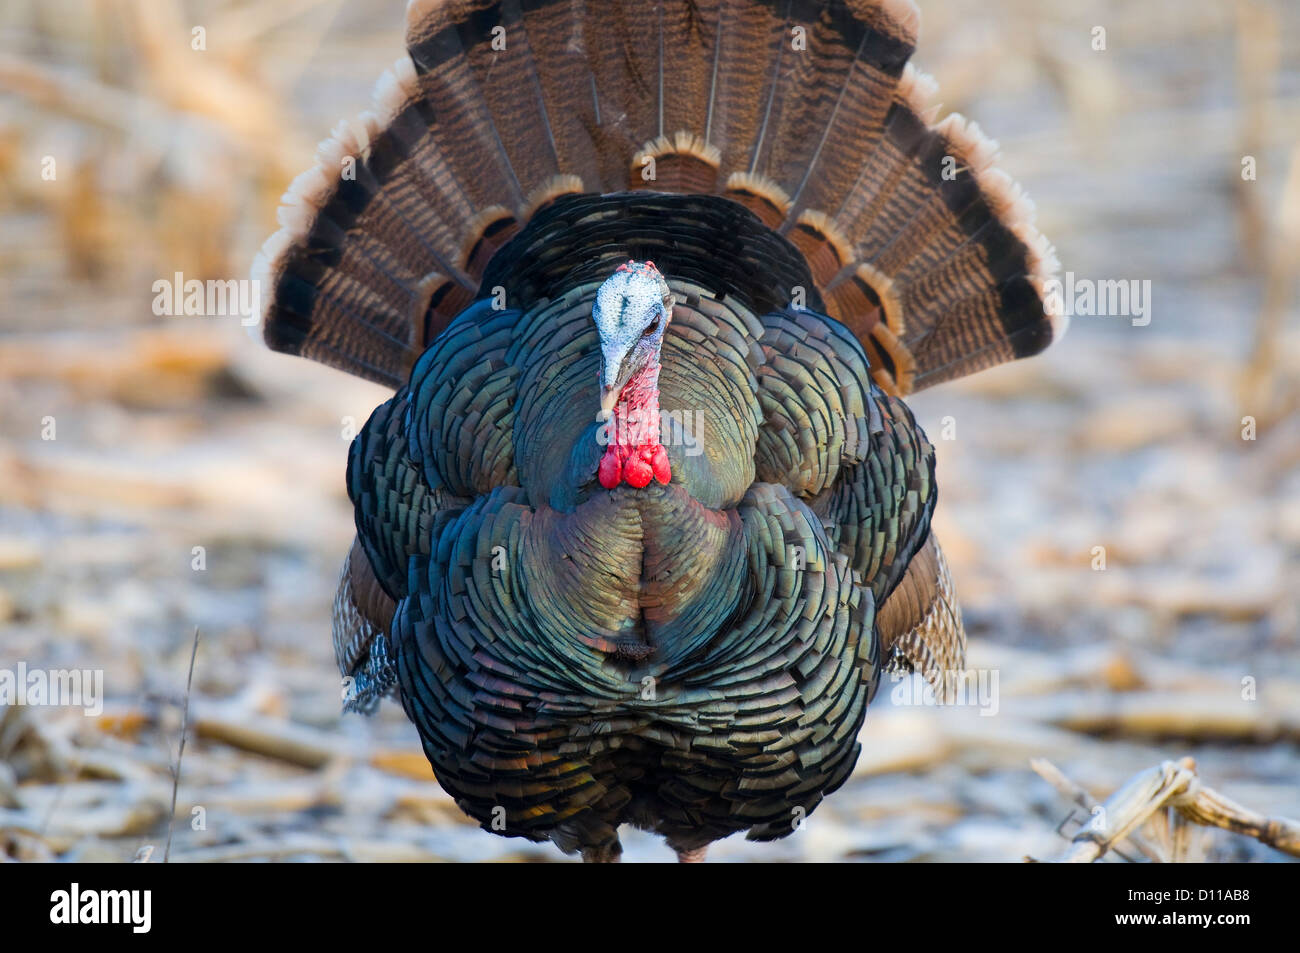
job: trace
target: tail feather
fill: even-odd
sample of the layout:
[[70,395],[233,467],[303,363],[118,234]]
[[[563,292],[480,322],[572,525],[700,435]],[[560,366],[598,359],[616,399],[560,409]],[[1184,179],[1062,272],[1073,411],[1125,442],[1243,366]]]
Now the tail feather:
[[[749,16],[736,16],[736,4],[729,4],[725,11],[723,29],[719,37],[718,70],[713,86],[712,141],[720,144],[725,169],[755,174],[759,154],[766,138],[790,29],[776,4],[749,5],[754,8]],[[779,8],[789,8],[787,2],[779,4]]]
[[687,131],[698,137],[701,143],[709,141],[705,135],[709,122],[710,92],[714,83],[718,30],[722,21],[720,14],[723,4],[718,0],[701,0],[693,4],[662,4],[659,9],[660,32],[657,45],[663,50],[658,65],[658,85],[662,90],[662,117],[655,136],[672,136],[678,131]]
[[561,194],[641,189],[721,193],[746,206],[804,253],[830,313],[853,330],[870,355],[876,380],[889,392],[903,393],[1040,350],[1064,330],[1063,319],[1045,313],[1044,285],[1056,266],[1051,247],[1032,226],[1032,205],[993,165],[997,146],[955,114],[934,125],[933,81],[909,64],[920,16],[908,0],[415,0],[408,8],[408,52],[377,86],[375,110],[322,143],[318,166],[289,187],[277,232],[258,259],[258,276],[273,284],[264,329],[269,344],[396,387],[431,339],[476,296],[489,259],[536,211]]
[[[607,174],[612,184],[622,171],[617,159],[629,159],[631,151],[616,157],[605,156],[599,99],[585,38],[584,3],[555,2],[544,4],[529,3],[518,38],[532,56],[523,75],[516,76],[517,83],[532,83],[532,94],[540,95],[546,106],[546,118],[559,172],[580,178],[586,189],[598,191],[622,186],[605,184]],[[506,49],[497,54],[504,58],[510,56],[515,34],[507,30],[505,35]],[[531,79],[526,75],[529,69],[533,70]]]
[[795,67],[779,97],[787,104],[773,141],[778,145],[765,173],[783,185],[793,197],[791,222],[809,208],[834,216],[879,141],[888,107],[916,41],[916,12],[908,3],[882,4],[879,10],[854,10],[836,3],[823,10],[816,26],[806,34],[807,52],[794,58]]
[[[481,64],[485,43],[465,50],[458,31],[447,27],[409,49],[418,73],[417,87],[421,98],[415,103],[427,125],[424,138],[436,145],[441,163],[445,164],[476,210],[500,203],[521,204],[526,193],[519,176],[527,170],[522,164],[517,174],[505,142],[515,130],[497,125],[486,93],[500,91],[479,81],[484,72],[491,73],[491,66]],[[535,112],[535,105],[529,102],[530,107],[512,115],[504,111],[506,104],[497,104],[503,122]],[[527,90],[521,92],[517,76],[507,101],[527,98]],[[539,144],[533,141],[529,145],[535,150]]]

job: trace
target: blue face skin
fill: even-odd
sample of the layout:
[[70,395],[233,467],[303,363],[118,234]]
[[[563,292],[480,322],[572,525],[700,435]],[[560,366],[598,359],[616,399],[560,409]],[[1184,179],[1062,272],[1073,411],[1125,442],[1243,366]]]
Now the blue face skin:
[[601,374],[602,409],[612,411],[621,390],[628,380],[652,361],[659,351],[672,308],[671,292],[661,275],[645,264],[633,263],[614,273],[599,287],[592,313],[600,338],[602,359]]

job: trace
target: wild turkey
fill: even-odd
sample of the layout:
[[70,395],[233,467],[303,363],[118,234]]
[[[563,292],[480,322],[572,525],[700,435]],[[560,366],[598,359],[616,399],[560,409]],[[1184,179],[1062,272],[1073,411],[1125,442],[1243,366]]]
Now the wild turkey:
[[617,860],[622,822],[660,833],[685,861],[738,830],[760,841],[787,836],[853,769],[865,710],[887,665],[917,669],[937,685],[964,664],[965,638],[944,557],[929,528],[936,497],[933,449],[900,396],[1045,348],[1064,328],[1043,302],[1055,259],[1018,187],[991,166],[996,147],[956,114],[934,125],[933,82],[909,64],[920,16],[907,0],[663,0],[659,3],[417,0],[409,7],[407,53],[378,84],[375,109],[322,143],[318,166],[294,181],[255,271],[272,287],[263,329],[268,344],[395,388],[352,444],[346,475],[358,529],[336,596],[334,641],[352,709],[367,711],[393,691],[416,726],[439,783],[488,831],[553,843],[588,860]]

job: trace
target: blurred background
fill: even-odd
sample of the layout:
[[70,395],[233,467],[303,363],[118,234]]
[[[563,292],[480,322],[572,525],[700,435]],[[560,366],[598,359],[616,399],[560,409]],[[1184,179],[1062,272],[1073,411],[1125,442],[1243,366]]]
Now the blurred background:
[[[328,621],[339,564],[354,532],[342,481],[349,439],[386,392],[323,367],[269,352],[239,318],[155,315],[155,281],[241,278],[274,222],[278,197],[330,126],[367,108],[371,84],[402,50],[402,0],[5,0],[0,26],[0,667],[103,670],[104,710],[0,706],[0,859],[124,860],[165,843],[195,628],[199,629],[171,860],[559,860],[557,850],[480,833],[435,785],[413,729],[395,704],[373,720],[342,716]],[[792,837],[767,846],[732,838],[713,847],[715,860],[1015,861],[1056,856],[1087,816],[1029,766],[1046,758],[1097,799],[1161,759],[1194,756],[1205,783],[1263,814],[1300,816],[1300,171],[1300,8],[1286,0],[1149,0],[1139,3],[1038,0],[927,0],[917,64],[937,77],[944,111],[963,111],[1003,145],[1001,166],[1029,190],[1065,269],[1080,279],[1150,281],[1150,322],[1080,315],[1048,354],[917,395],[912,402],[938,449],[941,496],[936,522],[964,607],[973,667],[998,674],[997,714],[916,704],[907,683],[885,683],[868,716],[856,775]],[[1287,859],[1247,837],[1197,829],[1186,856],[1206,860]],[[652,837],[626,837],[628,860],[671,859]]]

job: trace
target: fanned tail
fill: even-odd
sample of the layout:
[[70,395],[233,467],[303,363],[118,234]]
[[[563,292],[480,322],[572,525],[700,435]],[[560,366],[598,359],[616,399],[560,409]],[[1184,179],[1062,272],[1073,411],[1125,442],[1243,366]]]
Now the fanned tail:
[[407,52],[379,82],[374,109],[321,143],[317,166],[293,182],[280,213],[282,229],[266,243],[254,271],[270,287],[263,331],[270,346],[397,387],[428,343],[475,297],[489,260],[539,209],[560,195],[642,189],[723,194],[747,207],[804,253],[829,313],[853,330],[870,356],[875,378],[888,392],[905,393],[1041,350],[1064,331],[1064,318],[1047,312],[1044,284],[1057,268],[1052,248],[1032,225],[1032,206],[1010,179],[992,167],[997,146],[955,113],[935,124],[934,83],[910,64],[920,17],[909,0],[414,0],[408,10]]

